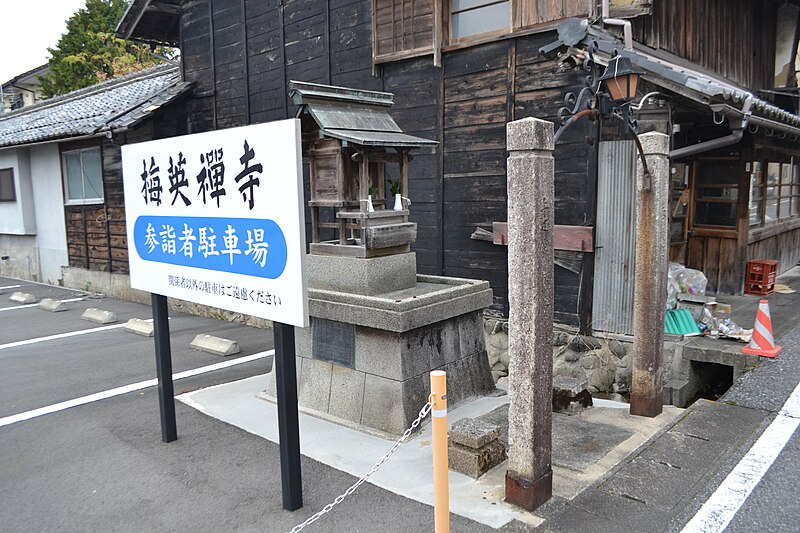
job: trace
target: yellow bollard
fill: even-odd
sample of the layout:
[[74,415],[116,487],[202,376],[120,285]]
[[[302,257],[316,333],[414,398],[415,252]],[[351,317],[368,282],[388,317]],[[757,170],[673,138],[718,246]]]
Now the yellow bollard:
[[434,499],[435,533],[449,533],[450,529],[449,512],[448,450],[447,398],[446,393],[446,372],[439,370],[430,372],[432,399],[433,404],[431,409],[432,425],[433,470],[434,478]]

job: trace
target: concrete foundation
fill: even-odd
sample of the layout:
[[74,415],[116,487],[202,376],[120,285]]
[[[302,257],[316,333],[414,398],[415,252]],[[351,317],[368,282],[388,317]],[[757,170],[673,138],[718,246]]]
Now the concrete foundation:
[[[429,393],[429,371],[439,368],[447,372],[448,403],[451,408],[467,399],[482,396],[494,391],[494,384],[488,363],[483,331],[482,309],[492,304],[492,293],[487,282],[443,277],[417,276],[412,286],[372,295],[357,294],[365,288],[363,276],[355,276],[355,291],[347,292],[319,289],[313,286],[309,290],[310,327],[295,329],[299,405],[306,412],[343,421],[349,425],[392,435],[402,434],[426,403]],[[348,262],[361,262],[360,271],[367,274],[369,262],[378,261],[401,277],[403,268],[415,268],[412,253],[395,256],[367,259],[315,257],[312,261],[319,264],[332,259],[326,269],[350,268]],[[274,376],[266,392],[268,398],[275,398]],[[339,272],[332,275],[341,286],[347,278]],[[308,282],[315,284],[311,275]]]

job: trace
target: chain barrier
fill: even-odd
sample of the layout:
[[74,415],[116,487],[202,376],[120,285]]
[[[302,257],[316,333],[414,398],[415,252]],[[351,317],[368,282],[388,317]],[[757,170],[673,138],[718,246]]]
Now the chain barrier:
[[343,493],[335,498],[332,502],[326,505],[323,509],[312,516],[302,523],[291,529],[288,533],[297,533],[329,512],[337,505],[341,503],[346,497],[351,495],[379,469],[396,451],[400,447],[432,409],[433,403],[433,395],[430,395],[427,402],[419,412],[418,417],[412,422],[410,426],[396,442],[388,452],[376,463],[372,467],[369,471]]

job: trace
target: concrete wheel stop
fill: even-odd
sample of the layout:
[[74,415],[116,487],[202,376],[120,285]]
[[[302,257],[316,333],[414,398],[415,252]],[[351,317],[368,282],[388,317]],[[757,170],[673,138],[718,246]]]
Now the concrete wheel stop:
[[131,318],[122,329],[128,332],[147,337],[154,337],[154,325],[152,319],[147,319]]
[[66,311],[67,307],[65,302],[49,298],[46,298],[41,300],[38,304],[38,308],[48,311],[53,312],[59,312]]
[[81,316],[81,319],[100,324],[108,324],[117,322],[117,317],[113,312],[92,308],[87,308]]
[[224,356],[228,356],[236,354],[240,352],[237,341],[226,339],[205,334],[198,334],[191,343],[191,348],[216,355]]
[[18,292],[14,292],[9,298],[9,300],[16,303],[25,304],[34,304],[38,302],[38,299],[33,295],[28,293]]

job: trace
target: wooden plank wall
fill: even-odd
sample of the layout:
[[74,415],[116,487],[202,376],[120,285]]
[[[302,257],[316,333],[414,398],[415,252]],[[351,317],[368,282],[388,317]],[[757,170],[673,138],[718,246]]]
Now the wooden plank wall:
[[[268,0],[208,0],[192,4],[183,18],[182,47],[186,80],[198,83],[195,94],[187,105],[191,132],[286,118],[294,115],[294,107],[287,99],[286,83],[289,79],[393,92],[396,104],[390,112],[404,131],[441,142],[435,149],[415,150],[410,169],[411,219],[418,224],[418,240],[414,247],[420,273],[489,279],[495,293],[495,308],[505,311],[507,304],[507,248],[469,238],[478,225],[490,228],[493,221],[506,221],[506,180],[505,122],[529,116],[554,117],[568,87],[581,88],[581,73],[557,73],[553,62],[538,57],[538,47],[555,40],[555,32],[490,43],[445,54],[443,68],[434,68],[430,55],[381,65],[377,77],[372,77],[371,48],[371,0]],[[593,225],[595,182],[586,179],[592,151],[585,138],[593,130],[589,122],[574,127],[557,150],[556,223]],[[578,325],[578,294],[592,293],[580,287],[592,278],[556,266],[556,311],[559,322]],[[588,264],[578,251],[577,264]]]
[[124,273],[128,272],[126,235],[124,215],[124,202],[121,165],[120,140],[104,139],[100,142],[102,152],[104,203],[89,205],[65,205],[69,266],[99,271]]
[[124,200],[121,155],[121,146],[125,144],[175,136],[185,133],[186,118],[179,104],[161,112],[156,121],[149,119],[136,128],[124,133],[115,135],[112,139],[103,138],[100,143],[102,152],[104,204],[65,206],[69,266],[92,270],[124,274],[129,273]]
[[774,259],[779,260],[778,269],[778,273],[784,272],[792,268],[800,262],[800,228],[786,232],[749,244],[747,248],[747,260],[763,258]]
[[737,238],[709,236],[693,236],[688,241],[687,250],[686,267],[701,270],[706,276],[708,280],[707,291],[729,294],[737,294],[741,289],[743,277],[741,269],[734,265],[731,259],[737,256]]
[[773,84],[777,3],[747,0],[652,0],[653,15],[631,19],[635,40],[652,48],[663,50],[698,64],[732,81],[752,90],[771,88]]

